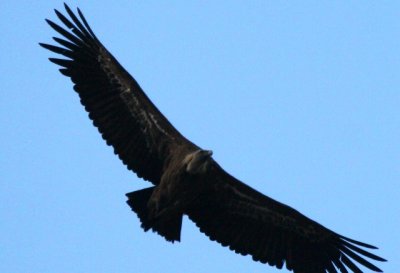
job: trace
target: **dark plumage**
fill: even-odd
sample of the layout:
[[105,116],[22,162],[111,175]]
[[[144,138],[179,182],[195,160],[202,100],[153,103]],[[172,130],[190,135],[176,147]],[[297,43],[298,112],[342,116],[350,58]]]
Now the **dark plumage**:
[[145,231],[152,229],[169,241],[179,241],[183,214],[187,215],[209,238],[243,255],[251,255],[254,260],[280,268],[284,267],[297,273],[348,272],[361,272],[360,265],[377,272],[383,272],[368,260],[386,261],[367,251],[376,247],[339,235],[303,215],[297,211],[262,194],[241,182],[226,172],[213,160],[211,151],[203,150],[182,136],[152,103],[138,84],[98,40],[78,8],[78,17],[65,5],[69,19],[59,12],[55,11],[65,28],[46,20],[53,29],[61,34],[62,38],[54,38],[58,45],[39,44],[62,57],[49,59],[61,67],[60,72],[71,79],[84,107],[108,145],[113,146],[115,152],[126,166],[140,177],[152,183],[152,187],[127,194],[128,199],[127,203],[138,216]]

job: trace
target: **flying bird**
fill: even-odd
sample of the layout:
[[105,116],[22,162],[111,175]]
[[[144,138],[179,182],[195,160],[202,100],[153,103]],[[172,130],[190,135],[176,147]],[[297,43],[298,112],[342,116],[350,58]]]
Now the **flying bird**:
[[145,180],[153,183],[151,187],[127,193],[127,203],[137,215],[145,231],[152,230],[171,242],[180,241],[182,218],[186,215],[211,239],[242,255],[251,255],[254,260],[274,266],[280,269],[284,267],[296,273],[351,272],[362,272],[360,265],[376,272],[382,272],[372,261],[386,261],[370,251],[376,247],[341,235],[308,218],[293,208],[272,199],[243,183],[225,171],[212,157],[212,151],[202,149],[183,136],[168,120],[149,99],[134,78],[124,69],[99,40],[91,29],[81,11],[77,8],[77,15],[64,3],[68,18],[55,9],[56,14],[63,26],[46,19],[47,23],[63,37],[53,37],[57,45],[40,43],[41,46],[62,56],[48,59],[61,67],[60,72],[71,79],[82,104],[107,144],[112,146],[115,153],[129,169]]

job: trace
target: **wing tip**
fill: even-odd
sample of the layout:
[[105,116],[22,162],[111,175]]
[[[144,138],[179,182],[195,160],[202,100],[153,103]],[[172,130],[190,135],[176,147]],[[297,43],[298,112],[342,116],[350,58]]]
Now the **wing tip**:
[[46,18],[44,19],[46,22],[47,23],[51,26],[51,25],[53,22],[49,19]]
[[63,2],[63,5],[65,9],[68,13],[73,11],[71,9],[66,2]]
[[358,241],[341,235],[339,237],[344,240],[357,245],[360,246],[371,249],[377,249],[379,248],[373,245]]

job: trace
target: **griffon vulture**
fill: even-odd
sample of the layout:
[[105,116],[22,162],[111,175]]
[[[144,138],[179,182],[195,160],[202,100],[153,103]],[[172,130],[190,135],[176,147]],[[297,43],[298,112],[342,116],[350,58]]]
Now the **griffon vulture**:
[[284,267],[296,273],[349,272],[361,272],[360,265],[376,272],[383,272],[368,260],[385,261],[384,259],[366,250],[376,247],[343,236],[308,218],[294,209],[270,198],[248,186],[227,173],[212,157],[212,152],[200,148],[187,139],[174,127],[149,99],[135,80],[118,62],[97,38],[79,8],[76,16],[66,4],[66,12],[70,18],[55,10],[57,16],[64,26],[64,28],[49,20],[45,20],[63,38],[53,37],[58,46],[40,43],[42,47],[62,56],[48,59],[61,67],[60,72],[71,79],[85,109],[107,144],[113,146],[115,152],[125,165],[139,177],[152,183],[151,187],[126,194],[128,204],[137,215],[145,231],[152,230],[171,242],[179,241],[183,215],[187,215],[207,236],[234,251],[243,255],[251,255],[254,260],[280,268]]

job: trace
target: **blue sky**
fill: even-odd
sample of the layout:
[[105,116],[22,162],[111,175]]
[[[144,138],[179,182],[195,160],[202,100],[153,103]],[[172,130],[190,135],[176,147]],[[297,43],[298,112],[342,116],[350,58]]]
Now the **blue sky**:
[[[338,233],[379,246],[378,254],[390,262],[378,265],[386,272],[396,272],[399,266],[400,130],[400,4],[396,1],[228,1],[123,1],[69,1],[71,7],[81,7],[97,36],[138,81],[157,106],[184,135],[200,146],[214,151],[214,158],[230,173],[265,194],[289,205]],[[149,186],[124,167],[91,124],[68,80],[47,59],[51,54],[38,46],[37,42],[50,42],[55,33],[44,23],[44,18],[56,19],[52,8],[64,9],[61,1],[4,1],[0,4],[1,46],[0,139],[0,272],[251,272],[283,272],[235,254],[207,239],[188,219],[184,219],[182,242],[172,245],[157,235],[143,232],[136,217],[125,203],[125,193]]]

